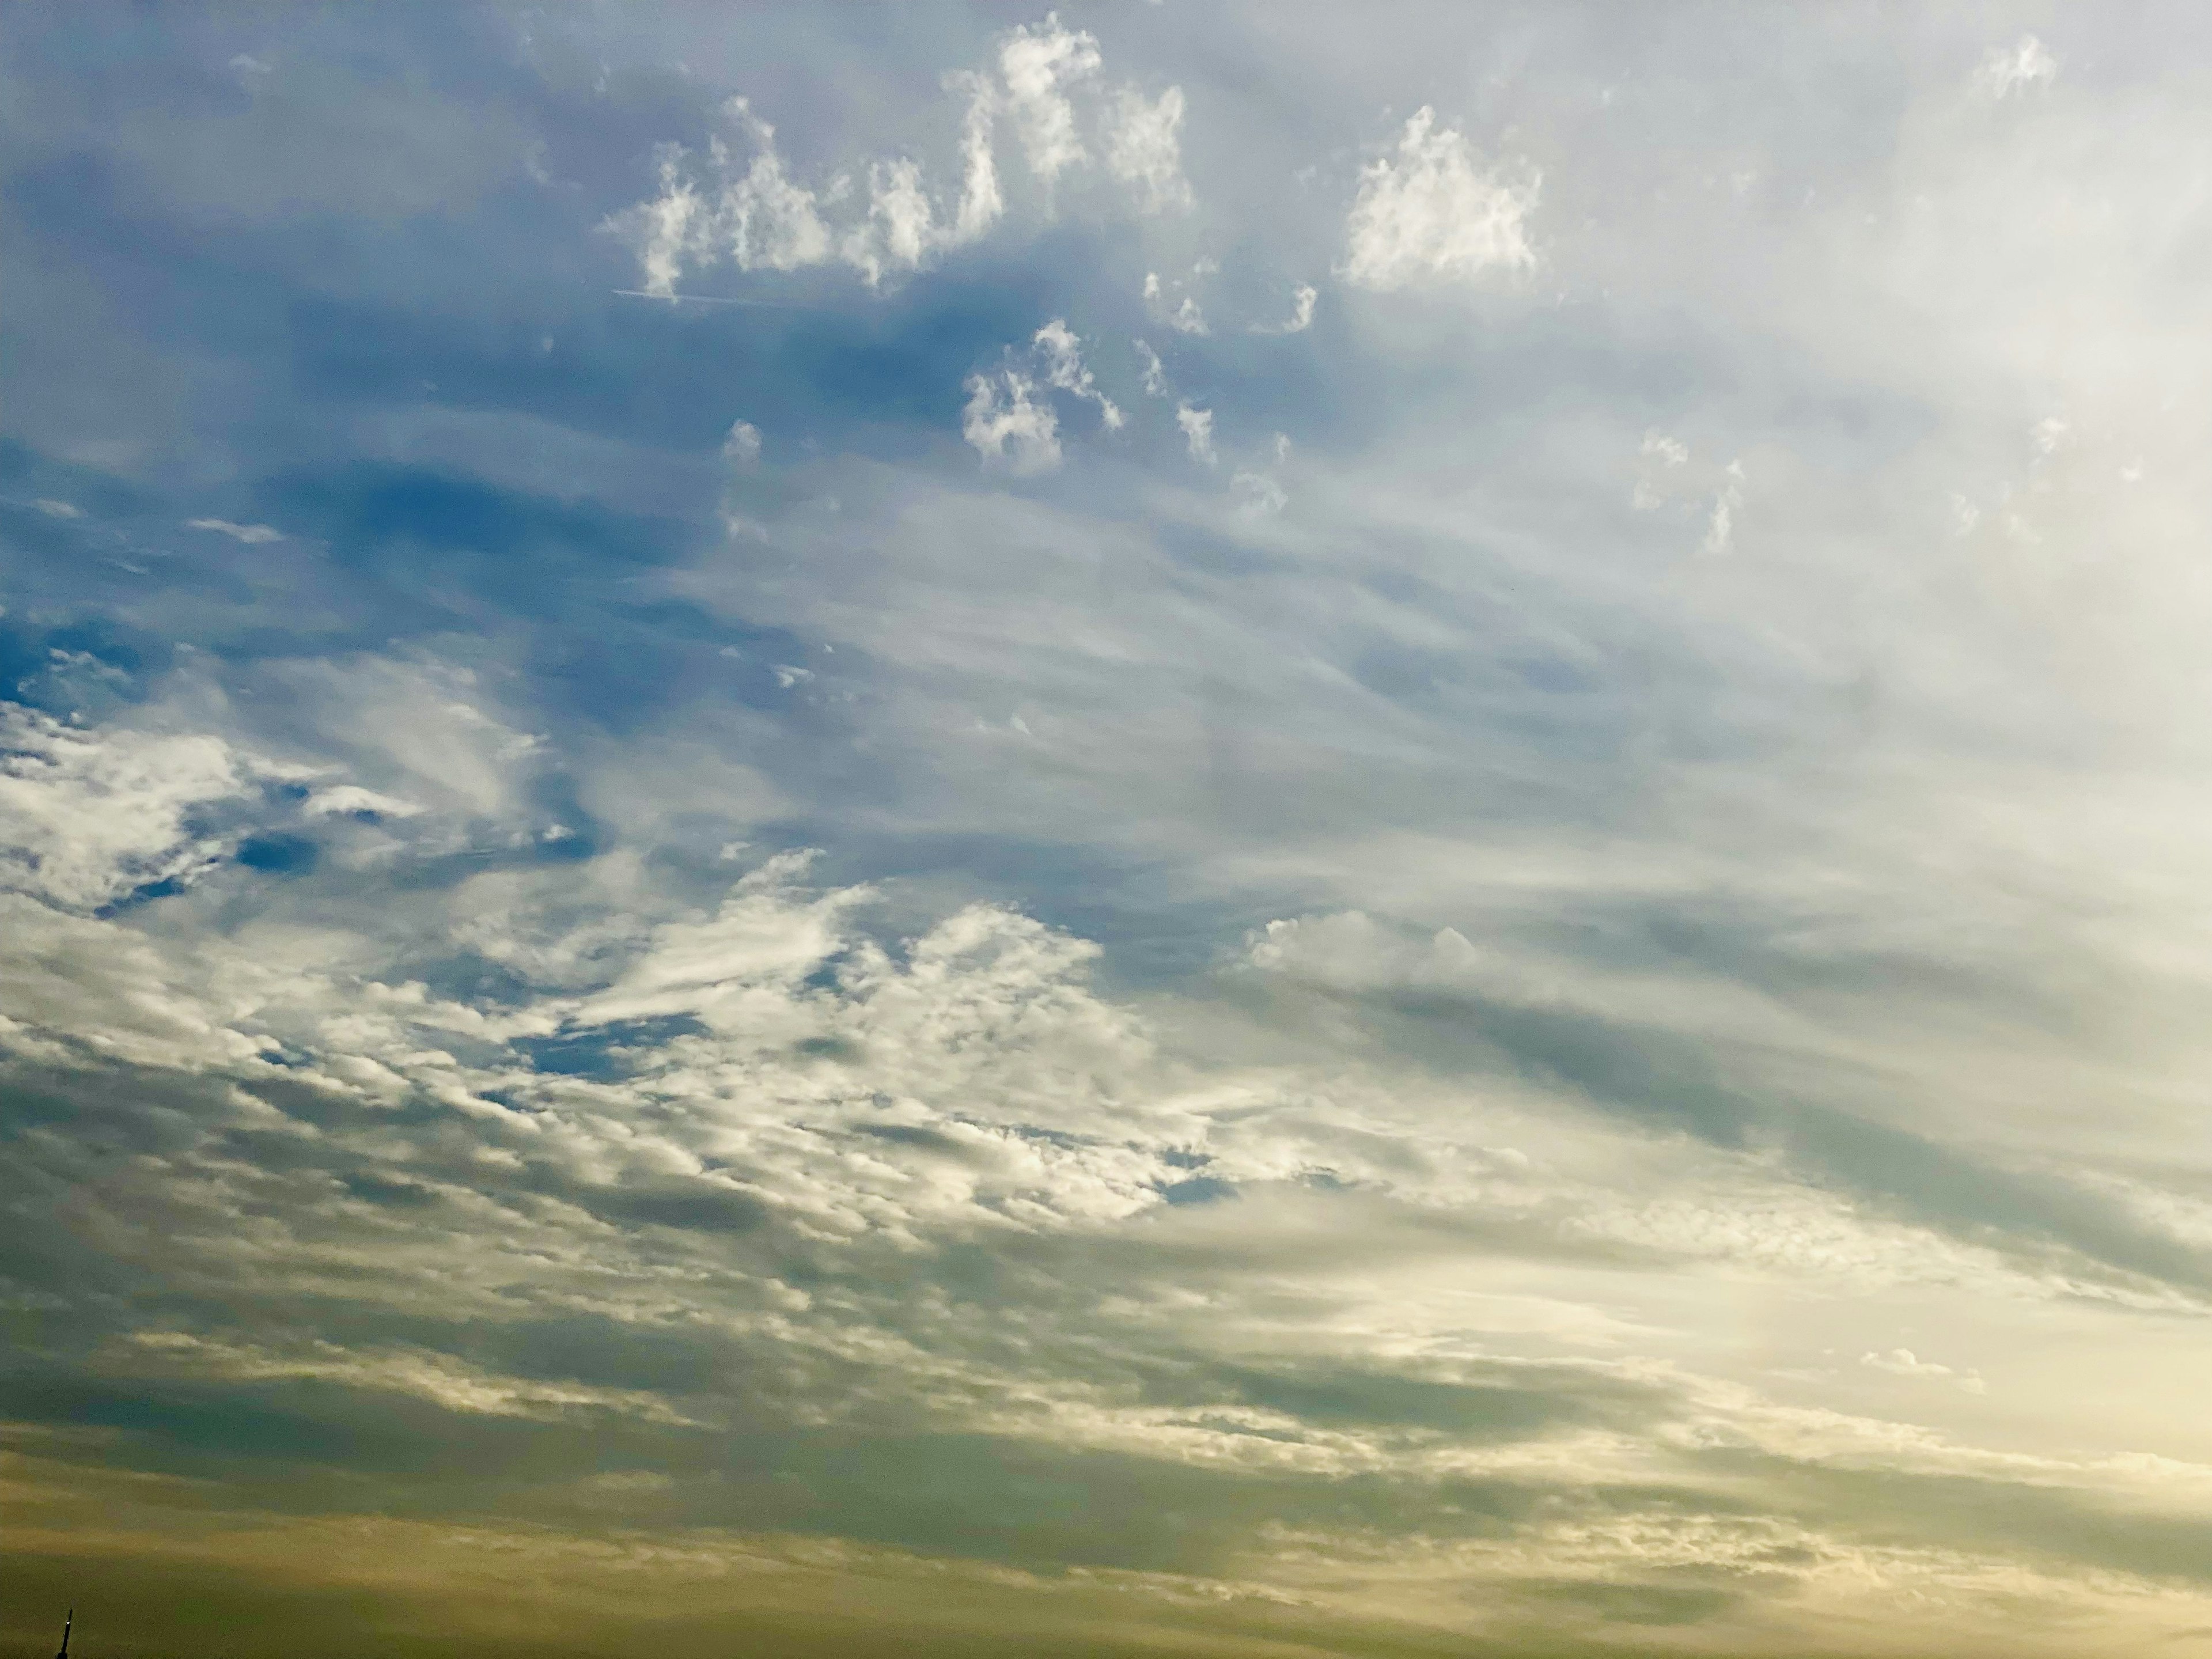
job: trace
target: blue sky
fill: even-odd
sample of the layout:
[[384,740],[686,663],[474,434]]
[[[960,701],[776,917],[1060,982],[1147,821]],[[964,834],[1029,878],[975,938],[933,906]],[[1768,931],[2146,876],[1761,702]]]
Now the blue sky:
[[2203,1143],[2205,695],[2205,23],[2191,8],[1253,7],[51,8],[0,33],[0,1220],[14,1640],[75,1600],[88,1651],[495,1649],[956,1654],[2082,1654],[2207,1644],[2212,1455],[2198,1401],[2212,1280],[2212,1171]]

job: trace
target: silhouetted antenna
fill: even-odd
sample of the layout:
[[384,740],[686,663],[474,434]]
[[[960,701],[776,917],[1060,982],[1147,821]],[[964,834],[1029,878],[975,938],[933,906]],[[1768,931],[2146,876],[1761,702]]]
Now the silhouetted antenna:
[[59,1651],[56,1659],[69,1659],[69,1650],[71,1631],[73,1626],[74,1612],[73,1606],[68,1612],[65,1620],[64,1630]]

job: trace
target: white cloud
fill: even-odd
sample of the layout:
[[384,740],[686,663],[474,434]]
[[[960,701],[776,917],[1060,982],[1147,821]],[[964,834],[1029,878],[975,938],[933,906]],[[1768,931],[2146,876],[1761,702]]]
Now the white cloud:
[[870,204],[867,218],[847,235],[842,246],[842,257],[875,287],[889,270],[919,269],[942,240],[933,226],[934,207],[923,185],[919,164],[906,157],[871,163],[868,169]]
[[2037,37],[2029,33],[2010,47],[1992,48],[1975,75],[1975,86],[1988,95],[2000,99],[2051,83],[2056,77],[2058,66],[2056,58]]
[[762,454],[763,439],[759,428],[749,422],[739,418],[729,428],[722,449],[724,458],[738,466],[750,467],[757,464]]
[[1086,32],[1066,30],[1054,13],[1035,28],[1018,25],[1004,40],[999,54],[1011,113],[1033,173],[1049,185],[1061,172],[1087,160],[1087,152],[1078,136],[1074,112],[1066,88],[1096,74],[1102,63],[1097,40]]
[[1176,419],[1186,440],[1188,453],[1192,459],[1209,466],[1216,465],[1218,459],[1213,445],[1213,412],[1209,410],[1198,409],[1186,402],[1178,404]]
[[248,545],[267,544],[283,539],[282,532],[264,524],[241,524],[215,518],[203,518],[188,520],[187,527],[225,535]]
[[301,809],[309,817],[333,817],[366,814],[383,818],[407,818],[418,816],[425,810],[416,803],[355,785],[342,785],[313,790]]
[[1863,1366],[1903,1376],[1952,1382],[1969,1393],[1980,1394],[1987,1392],[1985,1382],[1977,1371],[1969,1370],[1962,1372],[1945,1365],[1919,1359],[1911,1349],[1899,1347],[1885,1352],[1869,1352],[1863,1354],[1859,1362]]
[[672,144],[659,147],[655,161],[662,191],[659,196],[608,222],[610,228],[628,228],[638,251],[644,292],[663,297],[673,297],[689,260],[696,253],[706,263],[712,263],[715,251],[704,247],[702,202],[696,185],[683,171],[684,149]]
[[1146,395],[1154,398],[1164,398],[1169,395],[1164,364],[1157,352],[1143,338],[1135,338],[1132,343],[1139,356],[1142,372],[1141,386]]
[[1291,315],[1281,325],[1253,324],[1249,331],[1269,334],[1293,334],[1304,331],[1311,325],[1318,295],[1317,289],[1309,284],[1300,284],[1294,289]]
[[[774,126],[753,113],[747,98],[732,98],[726,107],[750,134],[755,151],[746,172],[726,185],[709,234],[719,235],[739,269],[788,271],[823,262],[830,257],[834,244],[830,231],[819,215],[815,193],[790,179],[775,142]],[[722,140],[715,140],[715,160],[723,162]]]
[[1725,471],[1722,483],[1714,497],[1702,551],[1708,556],[1718,556],[1732,550],[1735,515],[1742,502],[1744,475],[1741,462],[1731,462]]
[[1357,285],[1383,291],[1435,282],[1468,283],[1492,271],[1525,269],[1535,262],[1526,223],[1537,199],[1538,180],[1533,173],[1516,179],[1481,163],[1464,136],[1455,129],[1436,130],[1434,112],[1425,106],[1407,121],[1395,158],[1380,158],[1364,169],[1357,198],[1347,219],[1344,276]]
[[1148,310],[1158,320],[1182,333],[1202,337],[1211,331],[1200,307],[1182,280],[1174,283],[1177,295],[1175,304],[1170,304],[1166,288],[1157,272],[1146,272],[1142,291]]
[[92,910],[149,883],[187,879],[221,856],[222,841],[192,825],[200,810],[246,793],[255,768],[218,738],[78,729],[15,704],[0,703],[0,885],[70,909]]
[[1019,371],[1006,369],[994,375],[976,374],[964,384],[969,398],[963,411],[963,434],[987,465],[1002,465],[1015,476],[1034,475],[1059,466],[1061,459],[1056,416],[1048,399],[1035,398],[1036,385]]
[[1096,385],[1092,372],[1082,362],[1079,341],[1062,319],[1051,319],[1034,336],[1033,347],[1044,360],[1047,383],[1081,399],[1095,402],[1099,407],[1102,424],[1108,429],[1119,429],[1124,423],[1124,413]]
[[1171,209],[1188,210],[1193,204],[1192,191],[1182,170],[1179,133],[1184,113],[1184,97],[1180,87],[1170,86],[1156,101],[1147,102],[1137,88],[1125,86],[1116,95],[1107,118],[1108,164],[1115,176],[1138,191],[1143,210],[1155,214]]
[[74,520],[82,517],[82,510],[69,501],[41,497],[33,502],[34,508],[45,516],[64,520]]
[[[728,259],[741,270],[789,271],[840,261],[875,287],[894,274],[925,269],[941,252],[981,240],[1007,212],[994,146],[1001,114],[1007,117],[1051,213],[1053,186],[1064,173],[1091,163],[1073,94],[1088,92],[1103,62],[1095,37],[1062,26],[1054,13],[1039,25],[1015,27],[998,41],[996,74],[960,70],[945,76],[944,89],[963,100],[958,138],[961,178],[957,200],[940,205],[921,163],[911,156],[878,157],[817,189],[793,178],[775,142],[775,131],[741,95],[729,100],[725,111],[741,131],[743,171],[729,142],[717,136],[703,158],[708,184],[694,175],[699,160],[678,145],[657,150],[658,196],[607,219],[602,228],[623,236],[638,252],[642,294],[674,299],[685,276]],[[1179,87],[1148,101],[1133,88],[1122,88],[1099,116],[1108,172],[1129,189],[1141,211],[1189,206],[1191,191],[1181,169],[1180,131],[1186,106]],[[864,200],[857,214],[844,204]]]
[[1237,472],[1232,478],[1231,486],[1243,498],[1243,505],[1248,510],[1262,515],[1278,514],[1287,505],[1288,496],[1278,480],[1271,475],[1248,471]]
[[969,74],[953,77],[952,86],[967,90],[969,100],[963,121],[961,147],[963,167],[962,194],[950,240],[957,244],[971,242],[984,235],[1004,214],[1005,205],[992,143],[998,97],[990,82],[981,75]]

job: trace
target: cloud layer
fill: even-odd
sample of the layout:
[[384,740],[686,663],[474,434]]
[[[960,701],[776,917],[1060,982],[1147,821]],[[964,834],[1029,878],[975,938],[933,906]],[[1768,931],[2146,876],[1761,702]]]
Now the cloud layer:
[[13,1640],[96,1582],[87,1650],[662,1652],[712,1638],[789,1653],[2098,1655],[2203,1644],[2212,1462],[2200,1401],[2212,1247],[2203,1115],[2206,630],[2201,55],[2186,17],[1614,15],[1132,11],[1002,19],[460,10],[152,16],[131,52],[77,13],[31,20],[2,50],[9,398],[0,445],[0,1211]]

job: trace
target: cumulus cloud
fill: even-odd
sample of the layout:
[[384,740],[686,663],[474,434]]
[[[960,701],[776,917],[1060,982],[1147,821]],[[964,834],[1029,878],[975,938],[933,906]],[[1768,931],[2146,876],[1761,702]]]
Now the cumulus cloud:
[[1124,88],[1116,94],[1108,117],[1108,163],[1114,175],[1134,190],[1145,212],[1158,213],[1170,210],[1188,210],[1193,204],[1192,191],[1182,170],[1180,131],[1184,114],[1184,98],[1181,88],[1170,86],[1156,100],[1147,101],[1135,87]]
[[984,235],[1005,212],[1005,201],[997,171],[992,138],[999,98],[992,83],[980,74],[953,76],[951,85],[969,95],[960,137],[964,180],[953,224],[952,240],[957,244],[970,243]]
[[763,441],[759,428],[740,418],[732,423],[726,434],[722,449],[725,459],[740,467],[750,467],[757,464],[762,454]]
[[1278,325],[1255,323],[1250,325],[1250,331],[1257,333],[1291,334],[1303,332],[1311,325],[1318,295],[1317,289],[1309,284],[1299,284],[1293,292],[1291,313],[1285,321]]
[[963,434],[988,465],[1002,465],[1016,477],[1030,475],[1056,468],[1062,458],[1057,415],[1044,389],[1063,392],[1097,407],[1102,428],[1116,431],[1125,424],[1125,413],[1097,385],[1095,375],[1083,361],[1080,340],[1061,319],[1054,318],[1040,327],[1031,339],[1029,356],[1042,375],[1042,386],[1022,368],[1012,367],[969,378],[965,386],[970,398],[963,413]]
[[957,146],[961,179],[955,199],[941,203],[921,161],[910,155],[870,158],[858,170],[864,191],[842,173],[818,187],[794,179],[777,145],[775,130],[743,95],[728,100],[723,111],[736,138],[712,137],[703,160],[672,143],[656,152],[659,194],[608,219],[603,228],[625,237],[638,252],[642,294],[673,299],[684,276],[727,260],[741,271],[789,271],[840,262],[874,288],[895,275],[924,270],[945,252],[979,241],[1003,218],[1008,208],[994,145],[1002,116],[1008,120],[1050,211],[1056,181],[1096,160],[1081,132],[1094,124],[1103,137],[1105,169],[1144,213],[1188,207],[1192,198],[1180,163],[1183,93],[1174,86],[1152,101],[1127,87],[1100,108],[1092,88],[1103,61],[1095,36],[1063,27],[1054,13],[1039,25],[1017,25],[999,40],[994,73],[958,70],[945,76],[945,90],[963,100]]
[[[754,153],[745,170],[725,185],[709,235],[718,236],[739,269],[788,271],[827,260],[833,246],[832,234],[818,212],[816,193],[793,180],[775,145],[774,126],[757,116],[744,97],[731,99],[726,108],[752,143]],[[717,138],[714,157],[720,167],[727,168],[726,151]]]
[[[1177,280],[1172,284],[1173,295],[1157,272],[1146,272],[1141,293],[1149,312],[1155,319],[1182,333],[1198,336],[1208,335],[1210,330],[1201,307],[1184,281]],[[1203,266],[1193,274],[1203,273]]]
[[1213,446],[1213,414],[1211,410],[1199,409],[1186,402],[1179,404],[1176,411],[1176,422],[1185,438],[1188,453],[1192,459],[1209,466],[1216,465],[1218,458]]
[[81,509],[70,502],[50,498],[40,498],[33,501],[34,509],[47,517],[62,520],[75,520],[83,516]]
[[2029,33],[2011,46],[1992,48],[1975,74],[1976,88],[1990,97],[2001,99],[2050,84],[2057,77],[2057,60],[2037,37]]
[[115,901],[142,887],[187,881],[218,859],[226,843],[198,822],[208,807],[243,796],[251,787],[256,765],[216,736],[81,731],[34,710],[0,702],[0,884],[71,909],[88,910]]
[[1357,197],[1347,218],[1342,275],[1356,285],[1384,291],[1428,283],[1472,282],[1492,272],[1524,270],[1535,263],[1526,222],[1536,203],[1539,179],[1533,172],[1516,175],[1483,161],[1456,128],[1438,128],[1434,111],[1425,106],[1407,120],[1394,156],[1381,157],[1364,168]]
[[1057,468],[1062,459],[1056,415],[1048,398],[1038,398],[1036,384],[1019,371],[1006,368],[994,374],[974,374],[964,384],[969,398],[963,410],[963,434],[988,465],[1001,465],[1015,476],[1028,476]]
[[1078,135],[1075,111],[1066,88],[1096,75],[1103,63],[1097,39],[1085,31],[1070,31],[1060,25],[1055,12],[1037,27],[1017,26],[1002,42],[998,57],[1009,108],[1032,173],[1049,185],[1061,172],[1088,161],[1088,153]]
[[1054,319],[1039,330],[1032,341],[1035,349],[1042,357],[1047,384],[1098,406],[1102,425],[1108,429],[1119,429],[1125,422],[1123,412],[1096,386],[1094,374],[1083,363],[1079,339],[1060,319]]

